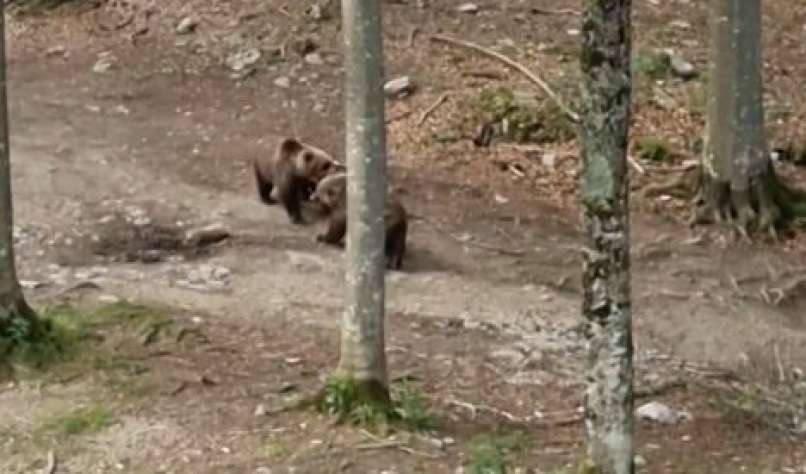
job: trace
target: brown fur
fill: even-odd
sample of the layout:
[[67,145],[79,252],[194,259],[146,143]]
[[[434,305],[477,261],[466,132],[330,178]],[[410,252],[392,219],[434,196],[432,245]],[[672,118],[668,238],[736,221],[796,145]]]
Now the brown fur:
[[[310,200],[320,206],[322,212],[327,215],[327,228],[324,233],[317,235],[317,241],[342,246],[347,227],[347,180],[346,173],[341,172],[332,174],[320,181]],[[384,215],[386,227],[385,250],[387,268],[398,270],[402,268],[402,263],[406,248],[406,241],[408,226],[408,216],[400,201],[391,195],[387,195]]]
[[262,202],[267,205],[273,205],[279,202],[284,208],[292,223],[301,225],[304,221],[301,210],[302,201],[308,201],[315,188],[317,183],[329,173],[338,167],[338,163],[325,152],[302,142],[294,138],[284,138],[278,146],[274,155],[266,155],[256,158],[254,162],[254,173],[259,195]]

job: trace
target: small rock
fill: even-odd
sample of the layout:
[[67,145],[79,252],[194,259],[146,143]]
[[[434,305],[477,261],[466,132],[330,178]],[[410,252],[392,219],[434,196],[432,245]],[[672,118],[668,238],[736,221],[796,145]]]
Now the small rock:
[[195,29],[198,24],[198,20],[193,17],[189,16],[184,18],[180,21],[176,27],[176,33],[181,35],[186,34],[192,33]]
[[94,73],[99,73],[99,74],[107,72],[112,68],[115,62],[115,58],[110,55],[105,55],[97,60],[92,69]]
[[281,77],[276,78],[273,82],[275,86],[283,88],[289,88],[291,84],[291,82],[289,78],[285,76],[281,76]]
[[312,52],[305,55],[304,58],[305,62],[312,65],[320,65],[324,64],[324,61],[320,54],[316,52]]
[[457,11],[461,13],[472,14],[476,14],[479,10],[479,6],[473,3],[466,3],[462,4],[457,7]]
[[67,51],[64,45],[56,45],[49,48],[45,51],[45,55],[48,56],[66,56]]
[[284,362],[289,365],[297,365],[301,363],[302,359],[298,357],[289,357],[284,359]]
[[265,416],[268,412],[264,404],[258,404],[255,409],[254,414],[255,417],[260,417]]
[[103,295],[99,295],[98,297],[98,301],[102,303],[109,304],[113,304],[121,302],[121,298],[115,295],[109,294],[105,294]]
[[414,89],[414,84],[409,76],[402,76],[388,81],[384,86],[384,91],[387,96],[398,98],[403,97],[412,93]]
[[684,59],[680,56],[671,51],[666,52],[671,70],[678,77],[684,79],[691,79],[697,76],[698,73],[694,65]]
[[523,361],[525,357],[523,353],[517,350],[504,348],[493,351],[490,356],[495,359],[503,359],[504,362],[512,366],[515,366],[519,364]]
[[554,169],[557,155],[556,152],[551,151],[544,153],[541,157],[541,161],[544,166],[550,169]]
[[636,414],[640,420],[641,419],[652,421],[665,425],[674,424],[681,418],[680,413],[673,409],[659,402],[654,401],[643,405],[636,410]]
[[292,266],[303,272],[312,272],[321,271],[325,265],[325,261],[317,255],[292,251],[287,251],[286,253]]
[[234,53],[227,58],[226,62],[228,66],[231,69],[236,72],[241,72],[253,65],[259,60],[262,54],[259,48],[248,48],[242,49]]
[[647,465],[647,461],[644,457],[640,455],[636,455],[634,458],[634,463],[636,467],[643,467]]

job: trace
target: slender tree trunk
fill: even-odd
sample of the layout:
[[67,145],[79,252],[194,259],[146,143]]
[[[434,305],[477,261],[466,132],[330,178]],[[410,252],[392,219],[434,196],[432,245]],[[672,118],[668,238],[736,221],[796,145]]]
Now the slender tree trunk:
[[581,55],[581,67],[583,75],[580,136],[583,162],[582,185],[582,220],[587,235],[583,255],[583,299],[582,314],[585,322],[588,356],[586,372],[585,421],[588,443],[587,472],[602,474],[630,474],[634,473],[633,450],[633,359],[629,240],[628,176],[626,163],[630,117],[631,85],[630,59],[631,49],[631,0],[586,0],[582,26],[583,44]]
[[5,23],[4,8],[4,2],[0,2],[0,336],[3,336],[11,325],[21,318],[25,319],[30,329],[35,329],[37,318],[25,300],[18,281],[15,265],[15,256],[13,244],[13,214],[11,184],[8,111],[6,87]]
[[346,160],[348,172],[348,212],[346,285],[347,291],[341,334],[341,354],[338,373],[372,389],[375,396],[388,399],[384,333],[385,302],[384,223],[384,211],[386,188],[386,146],[384,116],[383,73],[383,56],[380,7],[380,0],[343,0],[342,7],[346,74],[345,78]]
[[710,73],[707,118],[706,144],[702,160],[703,165],[702,182],[694,218],[696,222],[726,221],[732,223],[741,234],[746,235],[756,229],[773,231],[782,218],[780,187],[776,179],[769,155],[764,123],[761,41],[761,17],[760,0],[711,0],[710,35]]

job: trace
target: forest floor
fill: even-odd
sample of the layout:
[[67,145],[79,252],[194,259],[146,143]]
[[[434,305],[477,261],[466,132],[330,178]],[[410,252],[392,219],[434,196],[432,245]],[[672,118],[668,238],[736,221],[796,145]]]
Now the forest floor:
[[[314,243],[314,226],[291,226],[282,210],[259,204],[249,166],[254,155],[270,153],[280,136],[296,135],[343,158],[339,21],[305,14],[309,2],[164,0],[118,2],[100,8],[78,0],[47,14],[9,17],[9,87],[18,268],[30,300],[44,312],[65,301],[79,309],[72,316],[102,313],[129,322],[99,326],[80,357],[46,374],[27,373],[0,388],[0,473],[39,473],[51,452],[60,465],[55,472],[212,473],[473,473],[484,465],[508,465],[511,472],[562,472],[584,453],[584,431],[578,414],[582,393],[583,342],[578,333],[580,246],[575,188],[579,154],[574,139],[563,134],[561,116],[543,116],[546,131],[558,123],[552,140],[519,145],[496,140],[488,147],[475,147],[470,139],[485,119],[477,106],[482,91],[505,87],[535,95],[543,110],[552,110],[542,93],[517,72],[475,52],[430,42],[427,35],[439,33],[502,51],[542,76],[564,97],[574,98],[579,18],[563,1],[479,1],[477,14],[457,13],[455,1],[433,0],[424,11],[409,2],[383,2],[388,78],[409,74],[418,87],[409,97],[387,101],[390,183],[401,188],[405,205],[414,215],[405,270],[388,274],[388,347],[391,378],[408,380],[438,426],[428,437],[399,433],[390,441],[306,412],[274,410],[288,397],[313,393],[337,363],[343,280],[341,251]],[[706,70],[705,3],[680,0],[635,5],[636,94],[633,151],[671,149],[643,163],[644,175],[631,169],[633,294],[638,404],[656,401],[690,415],[671,425],[639,422],[636,447],[644,473],[806,473],[806,447],[787,428],[803,429],[806,311],[806,238],[798,234],[777,242],[743,243],[715,228],[688,229],[682,221],[689,202],[673,193],[649,196],[644,191],[672,177],[696,152],[703,125],[704,81],[674,79],[657,59],[656,49],[672,48],[702,71]],[[806,5],[771,0],[763,5],[770,142],[804,144]],[[205,249],[176,249],[187,229],[222,224],[233,236]],[[806,173],[791,163],[778,163],[777,171],[793,184],[806,188]],[[237,73],[231,69],[234,52],[247,62],[257,49],[257,62]],[[307,37],[318,49],[304,57],[296,52]],[[425,118],[421,115],[445,93],[448,99]]]

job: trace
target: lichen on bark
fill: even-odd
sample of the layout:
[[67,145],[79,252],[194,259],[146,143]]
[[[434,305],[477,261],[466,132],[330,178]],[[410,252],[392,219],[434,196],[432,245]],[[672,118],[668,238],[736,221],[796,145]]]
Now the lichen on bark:
[[630,115],[631,87],[630,64],[631,40],[631,2],[627,0],[586,0],[582,25],[583,44],[580,60],[583,77],[581,100],[580,140],[582,153],[581,198],[585,243],[583,253],[583,300],[582,309],[588,353],[586,372],[585,421],[588,444],[587,472],[606,474],[630,474],[634,472],[633,453],[633,355],[630,268],[628,176],[626,163]]

